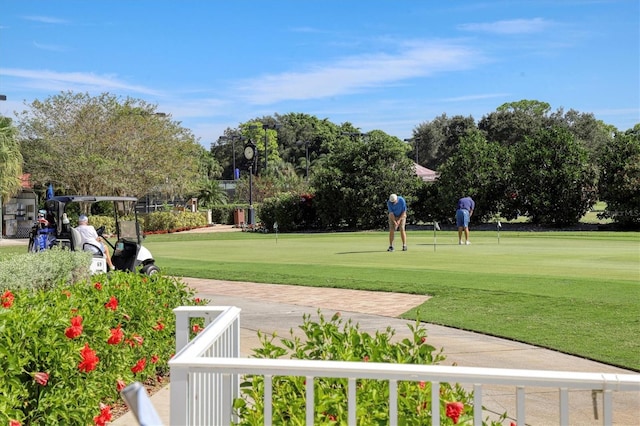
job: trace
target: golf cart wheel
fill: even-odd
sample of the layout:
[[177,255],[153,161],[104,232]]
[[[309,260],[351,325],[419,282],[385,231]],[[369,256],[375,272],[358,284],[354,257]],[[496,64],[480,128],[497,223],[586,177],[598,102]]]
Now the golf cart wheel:
[[143,273],[150,276],[159,273],[160,271],[159,267],[153,264],[148,264],[143,267],[142,270]]

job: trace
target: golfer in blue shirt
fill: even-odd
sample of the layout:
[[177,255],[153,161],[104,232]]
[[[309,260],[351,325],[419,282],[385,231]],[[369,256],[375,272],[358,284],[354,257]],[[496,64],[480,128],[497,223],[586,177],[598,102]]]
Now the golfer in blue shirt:
[[[458,201],[456,213],[456,224],[458,228],[459,244],[461,245],[465,244],[470,246],[469,235],[469,221],[475,207],[475,202],[471,197],[467,196],[459,199]],[[465,240],[464,244],[462,237],[464,231]]]
[[389,247],[387,251],[393,252],[394,250],[393,244],[395,231],[399,229],[403,245],[402,251],[407,251],[405,226],[406,222],[407,206],[404,198],[395,194],[391,194],[387,202],[389,231]]

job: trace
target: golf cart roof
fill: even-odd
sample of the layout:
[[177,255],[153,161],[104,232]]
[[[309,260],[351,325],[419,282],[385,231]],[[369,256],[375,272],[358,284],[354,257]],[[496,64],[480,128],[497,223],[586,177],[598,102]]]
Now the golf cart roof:
[[103,196],[81,195],[66,195],[62,196],[56,196],[46,201],[54,200],[62,203],[81,202],[90,202],[113,201],[124,201],[137,202],[137,197],[113,196]]

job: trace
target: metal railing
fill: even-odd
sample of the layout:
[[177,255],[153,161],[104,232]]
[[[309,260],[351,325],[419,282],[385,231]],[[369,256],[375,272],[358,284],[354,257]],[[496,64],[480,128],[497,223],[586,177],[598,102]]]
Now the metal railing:
[[[314,379],[321,378],[348,378],[348,424],[356,424],[356,384],[359,379],[385,380],[389,382],[390,425],[398,425],[397,388],[399,381],[431,382],[432,406],[432,425],[440,425],[439,395],[440,383],[463,383],[472,385],[474,394],[473,407],[474,425],[482,425],[482,398],[484,385],[506,385],[515,387],[517,425],[525,425],[525,387],[556,388],[559,392],[559,425],[569,424],[569,390],[587,390],[603,392],[602,424],[610,426],[613,422],[613,391],[640,391],[640,374],[609,374],[535,370],[462,367],[458,366],[423,365],[282,359],[240,358],[239,307],[199,307],[183,307],[176,309],[176,354],[169,364],[171,371],[171,396],[170,417],[172,425],[227,425],[238,419],[233,416],[232,401],[239,396],[239,377],[245,375],[264,375],[264,413],[265,425],[272,425],[272,378],[276,376],[300,376],[306,378],[306,425],[314,425]],[[205,317],[206,328],[189,343],[189,320],[193,317]]]

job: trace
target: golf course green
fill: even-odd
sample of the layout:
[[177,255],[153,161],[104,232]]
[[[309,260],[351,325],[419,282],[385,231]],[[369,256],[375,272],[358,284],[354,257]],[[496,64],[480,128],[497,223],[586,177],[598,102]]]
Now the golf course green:
[[508,338],[635,370],[640,372],[640,235],[636,232],[583,232],[471,231],[472,246],[459,246],[456,231],[408,231],[408,251],[387,252],[388,241],[387,232],[321,233],[300,234],[222,233],[183,233],[148,236],[145,242],[164,273],[180,276],[323,287],[334,287],[432,295],[426,303],[406,313],[404,317]]

